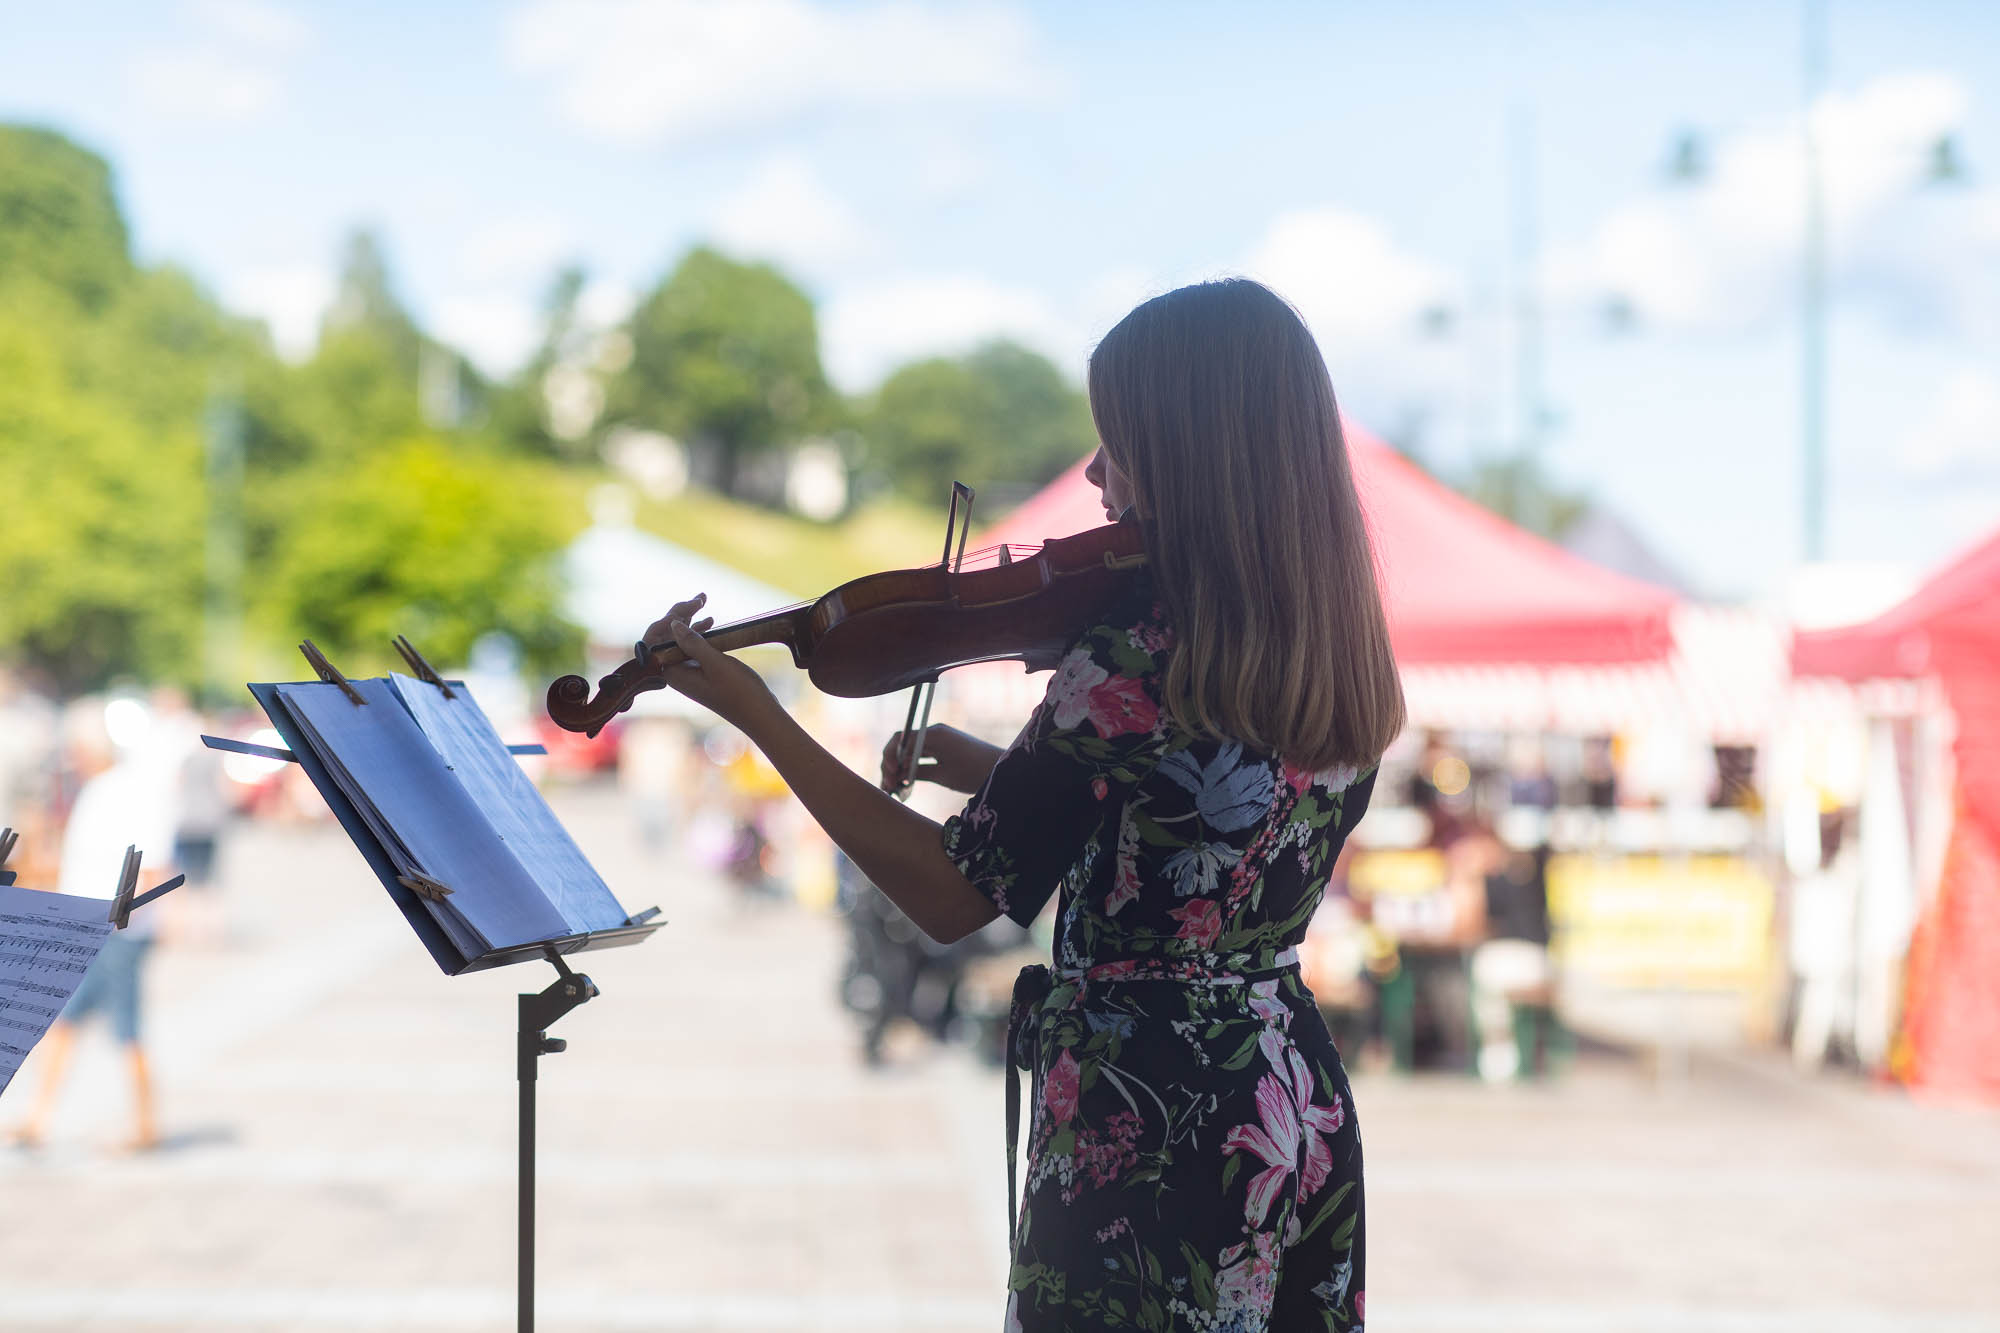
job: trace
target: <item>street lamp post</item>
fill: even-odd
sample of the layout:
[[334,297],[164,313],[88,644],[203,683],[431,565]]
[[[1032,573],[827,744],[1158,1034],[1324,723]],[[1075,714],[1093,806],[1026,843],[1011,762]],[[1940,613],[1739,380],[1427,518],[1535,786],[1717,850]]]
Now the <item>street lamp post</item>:
[[1825,374],[1827,355],[1826,298],[1826,220],[1821,150],[1814,114],[1825,80],[1826,38],[1824,0],[1803,0],[1803,95],[1804,227],[1801,281],[1801,372],[1802,522],[1803,552],[1806,562],[1820,562],[1826,555],[1826,511]]

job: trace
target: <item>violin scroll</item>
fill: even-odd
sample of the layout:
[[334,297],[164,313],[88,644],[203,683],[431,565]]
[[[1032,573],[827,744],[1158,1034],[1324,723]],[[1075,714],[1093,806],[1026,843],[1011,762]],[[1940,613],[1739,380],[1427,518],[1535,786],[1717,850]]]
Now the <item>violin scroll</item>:
[[594,738],[613,717],[629,708],[636,694],[665,686],[664,664],[643,661],[636,657],[601,678],[594,699],[589,681],[581,675],[565,675],[552,682],[547,692],[546,705],[550,717],[559,727]]

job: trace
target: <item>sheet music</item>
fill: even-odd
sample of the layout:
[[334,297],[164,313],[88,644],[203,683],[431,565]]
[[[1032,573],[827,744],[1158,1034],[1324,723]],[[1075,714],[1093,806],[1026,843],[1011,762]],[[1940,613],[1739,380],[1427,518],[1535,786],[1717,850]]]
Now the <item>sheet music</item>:
[[572,934],[625,925],[627,914],[560,822],[469,692],[460,687],[449,700],[437,687],[399,673],[390,678],[420,727],[513,852],[562,915]]
[[38,891],[16,886],[0,886],[0,1093],[4,1090],[30,1051],[61,1012],[97,956],[113,927],[107,919],[111,901]]
[[[336,685],[317,682],[279,685],[277,695],[312,738],[312,744],[401,870],[419,872],[454,889],[448,900],[425,904],[466,956],[570,934],[567,922],[419,726],[388,680],[373,678],[350,681],[366,702],[356,707]],[[466,928],[478,938],[462,942]]]

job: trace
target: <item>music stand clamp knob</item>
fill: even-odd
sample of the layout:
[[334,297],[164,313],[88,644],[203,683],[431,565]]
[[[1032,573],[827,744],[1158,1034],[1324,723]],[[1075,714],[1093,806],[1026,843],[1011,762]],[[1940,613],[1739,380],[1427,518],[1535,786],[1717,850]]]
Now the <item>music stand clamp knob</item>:
[[542,1037],[540,1041],[540,1049],[543,1054],[559,1053],[566,1050],[566,1040],[562,1038]]

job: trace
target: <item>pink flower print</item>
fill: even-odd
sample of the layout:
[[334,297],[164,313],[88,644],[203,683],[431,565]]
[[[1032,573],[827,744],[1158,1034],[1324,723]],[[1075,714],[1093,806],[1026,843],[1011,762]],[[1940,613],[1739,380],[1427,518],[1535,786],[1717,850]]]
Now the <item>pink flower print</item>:
[[1063,730],[1073,729],[1092,712],[1091,692],[1111,678],[1109,671],[1090,660],[1087,650],[1077,648],[1065,658],[1050,687],[1047,702],[1051,709],[1051,719],[1056,728]]
[[[1301,1174],[1301,1199],[1310,1198],[1325,1184],[1332,1171],[1333,1161],[1327,1136],[1336,1134],[1344,1124],[1345,1112],[1341,1097],[1336,1093],[1332,1102],[1324,1106],[1303,1105],[1301,1118],[1306,1141],[1306,1158]],[[1298,1065],[1297,1073],[1301,1076],[1299,1085],[1305,1092],[1304,1100],[1310,1096],[1311,1084],[1299,1056],[1294,1052],[1291,1057]]]
[[1259,1081],[1256,1098],[1261,1125],[1237,1125],[1224,1140],[1224,1155],[1247,1150],[1267,1166],[1251,1180],[1246,1201],[1246,1217],[1252,1226],[1261,1225],[1283,1183],[1304,1150],[1304,1162],[1300,1174],[1300,1199],[1308,1198],[1323,1186],[1332,1172],[1332,1152],[1324,1136],[1337,1132],[1345,1122],[1344,1105],[1338,1097],[1328,1106],[1311,1106],[1312,1078],[1302,1057],[1277,1028],[1268,1028],[1259,1036],[1259,1049],[1272,1067]]
[[1265,1074],[1259,1081],[1255,1098],[1261,1125],[1240,1125],[1230,1130],[1223,1143],[1224,1156],[1246,1150],[1266,1165],[1250,1182],[1246,1199],[1246,1220],[1253,1226],[1261,1226],[1287,1176],[1291,1175],[1300,1148],[1300,1124],[1290,1091],[1276,1074]]
[[1217,1315],[1251,1312],[1267,1317],[1274,1301],[1278,1274],[1276,1237],[1267,1231],[1253,1234],[1249,1246],[1235,1245],[1223,1253],[1224,1266],[1216,1276]]
[[1094,798],[1099,801],[1103,801],[1108,796],[1108,784],[1106,779],[1102,774],[1092,777],[1091,788]]
[[1052,1066],[1043,1088],[1043,1103],[1058,1125],[1068,1122],[1076,1111],[1079,1098],[1079,1065],[1066,1048]]
[[1147,694],[1141,681],[1131,676],[1108,676],[1088,691],[1088,716],[1101,737],[1110,738],[1126,734],[1151,732],[1158,719],[1158,707]]
[[1111,1116],[1101,1136],[1086,1128],[1078,1134],[1074,1154],[1078,1177],[1088,1174],[1092,1184],[1100,1188],[1116,1180],[1122,1171],[1128,1170],[1137,1164],[1137,1140],[1142,1124],[1139,1115],[1129,1110]]
[[1277,998],[1278,979],[1273,978],[1253,983],[1250,987],[1248,1002],[1251,1011],[1268,1023],[1287,1025],[1291,1013],[1282,1000]]
[[1365,1291],[1357,1291],[1354,1302],[1356,1319],[1365,1319]]
[[1117,844],[1113,891],[1106,897],[1105,916],[1113,916],[1127,904],[1135,900],[1139,894],[1140,886],[1137,865],[1139,841],[1138,831],[1132,808],[1128,805],[1122,812]]
[[1172,918],[1183,922],[1175,938],[1187,941],[1197,949],[1206,952],[1212,947],[1221,930],[1221,915],[1219,903],[1212,899],[1194,899],[1168,913]]

